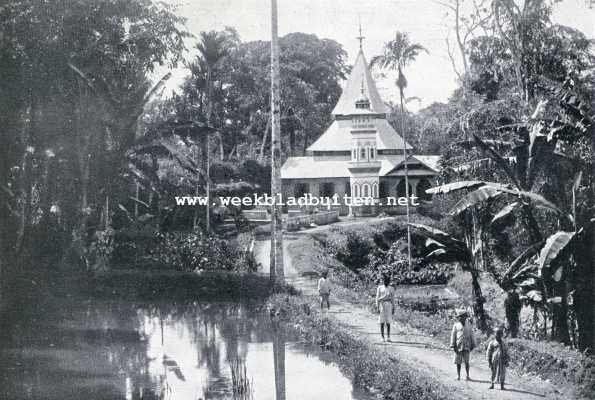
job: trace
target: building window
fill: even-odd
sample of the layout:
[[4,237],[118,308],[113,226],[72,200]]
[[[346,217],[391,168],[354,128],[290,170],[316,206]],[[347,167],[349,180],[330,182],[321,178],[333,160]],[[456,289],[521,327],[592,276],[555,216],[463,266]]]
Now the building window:
[[366,150],[365,148],[361,148],[360,153],[360,158],[363,162],[366,158]]
[[378,184],[376,183],[375,182],[372,186],[372,197],[377,198],[378,198]]
[[369,197],[370,195],[370,188],[369,184],[365,183],[367,184],[363,184],[362,189],[362,197]]
[[334,183],[330,182],[325,182],[320,185],[320,196],[323,197],[332,197],[335,193],[334,187]]
[[294,189],[294,195],[296,198],[303,197],[305,194],[309,193],[309,184],[307,183],[296,183]]
[[[405,180],[406,179],[401,179],[398,184],[396,188],[397,190],[397,197],[406,197]],[[412,190],[411,185],[408,185],[408,192],[410,196],[412,194]]]
[[346,182],[345,189],[345,195],[347,196],[351,196],[351,185],[348,180],[348,182]]
[[359,197],[360,195],[359,185],[358,184],[354,184],[353,187],[353,191],[354,197]]
[[375,159],[375,154],[376,152],[374,147],[370,148],[370,159],[373,160]]
[[388,187],[388,186],[387,182],[383,181],[381,181],[379,185],[379,197],[381,198],[385,198],[389,196]]

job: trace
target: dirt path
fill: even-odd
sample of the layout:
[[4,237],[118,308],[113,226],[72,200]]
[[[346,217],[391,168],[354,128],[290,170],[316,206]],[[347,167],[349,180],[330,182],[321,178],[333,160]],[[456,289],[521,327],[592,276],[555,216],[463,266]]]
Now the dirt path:
[[[470,374],[472,381],[456,381],[456,368],[453,362],[452,352],[441,343],[420,332],[416,332],[411,328],[395,322],[391,325],[392,343],[383,343],[380,339],[377,317],[363,308],[340,298],[331,297],[331,310],[326,314],[345,326],[375,346],[381,347],[398,359],[404,360],[418,370],[426,372],[452,389],[452,398],[461,399],[537,399],[541,398],[552,399],[570,399],[561,393],[551,384],[538,378],[529,376],[518,376],[510,372],[505,391],[489,389],[490,372],[483,353],[477,350],[472,353]],[[313,307],[317,302],[316,278],[298,276],[292,265],[291,247],[287,245],[290,240],[284,240],[285,275],[288,281],[301,291],[303,295],[312,297]],[[262,272],[268,272],[270,244],[269,240],[256,241],[255,248],[256,259],[262,266]],[[307,233],[302,231],[296,235]]]

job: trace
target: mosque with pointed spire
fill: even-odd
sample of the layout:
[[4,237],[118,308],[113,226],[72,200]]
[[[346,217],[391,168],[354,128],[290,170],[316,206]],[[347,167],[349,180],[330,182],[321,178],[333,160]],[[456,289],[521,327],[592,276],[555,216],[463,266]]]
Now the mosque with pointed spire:
[[[438,167],[439,155],[416,155],[413,147],[402,138],[386,119],[391,110],[383,101],[378,91],[362,49],[360,32],[360,49],[350,74],[340,97],[332,112],[334,120],[328,128],[307,150],[306,157],[288,157],[281,170],[284,197],[292,196],[298,198],[310,193],[313,197],[331,197],[336,194],[343,204],[338,208],[342,214],[374,215],[383,210],[403,213],[404,205],[396,205],[389,200],[406,196],[405,173],[406,167],[409,186],[408,194],[417,196],[419,205],[430,198],[424,191],[431,187],[439,171]],[[349,207],[342,201],[346,196],[372,198],[373,204],[361,207]]]

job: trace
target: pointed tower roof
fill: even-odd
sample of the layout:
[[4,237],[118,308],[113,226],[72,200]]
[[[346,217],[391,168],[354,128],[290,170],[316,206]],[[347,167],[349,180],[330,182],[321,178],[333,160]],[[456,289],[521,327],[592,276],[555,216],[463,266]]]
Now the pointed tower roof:
[[[334,116],[340,115],[363,114],[385,114],[389,112],[388,108],[380,97],[361,47],[349,77],[340,98],[332,112]],[[356,108],[356,102],[362,99],[362,94],[370,103],[369,109]]]

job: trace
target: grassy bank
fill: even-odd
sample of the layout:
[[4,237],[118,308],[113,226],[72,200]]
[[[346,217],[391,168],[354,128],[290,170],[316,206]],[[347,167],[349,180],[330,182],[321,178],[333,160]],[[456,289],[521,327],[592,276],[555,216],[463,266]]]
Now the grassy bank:
[[[379,220],[321,231],[299,236],[289,244],[294,268],[300,273],[317,272],[327,269],[331,271],[330,277],[333,294],[360,306],[371,307],[373,303],[374,285],[364,282],[355,274],[330,255],[324,243],[331,240],[338,244],[344,241],[344,233],[352,230],[371,241],[374,235],[392,223],[385,220]],[[595,358],[578,352],[559,343],[520,338],[518,339],[507,339],[511,350],[511,366],[517,373],[534,375],[575,392],[575,398],[595,399]],[[436,304],[429,306],[428,298],[409,299],[399,302],[399,308],[394,317],[399,322],[410,329],[416,330],[434,338],[447,347],[449,342],[455,307],[470,306],[472,300],[468,274],[458,270],[447,286],[461,296],[456,303]],[[481,283],[483,292],[489,305],[485,310],[499,323],[504,322],[503,307],[503,293],[489,275],[483,275]],[[477,331],[476,337],[479,343],[477,354],[484,352],[489,337]]]
[[11,301],[5,303],[0,317],[5,327],[17,327],[26,321],[37,318],[38,314],[67,301],[93,299],[141,301],[164,301],[178,303],[207,301],[208,302],[229,302],[262,303],[270,296],[276,293],[296,293],[290,286],[273,285],[267,276],[250,273],[228,272],[205,272],[199,273],[178,271],[170,269],[160,270],[146,270],[130,269],[128,270],[114,270],[92,275],[55,273],[43,281],[38,277],[29,276],[16,280],[12,288]]
[[292,292],[292,288],[288,286],[273,285],[267,276],[250,273],[224,272],[207,272],[197,273],[166,270],[162,271],[148,271],[124,270],[100,274],[84,281],[88,288],[88,293],[97,297],[114,297],[127,299],[156,300],[162,299],[171,300],[241,301],[250,300],[264,300],[274,293],[281,292]]
[[287,295],[275,295],[269,301],[269,306],[279,314],[281,319],[292,329],[296,331],[306,342],[317,345],[337,355],[339,365],[343,371],[352,381],[355,386],[368,390],[383,399],[418,400],[429,400],[452,399],[452,393],[448,388],[407,364],[401,361],[350,333],[348,329],[332,321],[325,316],[310,308],[306,300],[299,297]]

